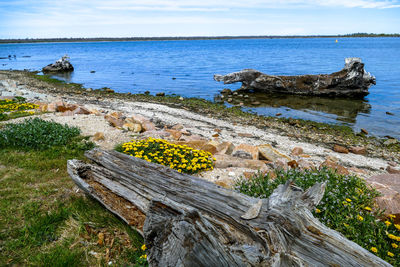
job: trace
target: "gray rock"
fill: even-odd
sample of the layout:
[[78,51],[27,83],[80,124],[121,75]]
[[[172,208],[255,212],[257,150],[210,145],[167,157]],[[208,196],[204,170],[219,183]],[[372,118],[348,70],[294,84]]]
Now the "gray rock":
[[69,57],[66,55],[64,55],[64,56],[55,62],[55,63],[47,65],[47,66],[42,69],[43,72],[70,72],[74,70],[74,68],[70,62],[68,61]]
[[222,81],[227,84],[242,82],[242,87],[238,90],[245,91],[249,91],[271,93],[271,92],[282,93],[308,95],[330,95],[353,96],[364,96],[368,94],[368,89],[372,84],[376,84],[376,78],[364,70],[364,63],[362,63],[360,58],[346,58],[344,68],[338,72],[330,74],[309,75],[289,76],[277,76],[265,74],[253,69],[245,69],[241,71],[232,73],[225,75],[214,75],[214,80],[218,81]]

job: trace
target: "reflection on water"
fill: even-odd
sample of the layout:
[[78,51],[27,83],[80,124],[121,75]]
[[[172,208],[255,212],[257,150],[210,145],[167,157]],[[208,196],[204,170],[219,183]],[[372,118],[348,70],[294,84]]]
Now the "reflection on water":
[[64,81],[68,83],[71,82],[71,81],[73,77],[73,72],[64,72],[62,73],[53,73],[49,76],[52,78],[59,79]]
[[[335,115],[337,116],[336,120],[349,123],[355,123],[358,113],[370,114],[371,106],[366,100],[362,99],[333,98],[325,97],[305,96],[281,94],[264,94],[258,93],[240,94],[236,95],[224,95],[225,102],[228,98],[232,99],[231,104],[236,105],[243,103],[243,106],[253,108],[259,109],[264,107],[273,108],[285,107],[296,110],[300,110],[308,113],[321,112]],[[215,101],[221,101],[221,96],[216,96]]]

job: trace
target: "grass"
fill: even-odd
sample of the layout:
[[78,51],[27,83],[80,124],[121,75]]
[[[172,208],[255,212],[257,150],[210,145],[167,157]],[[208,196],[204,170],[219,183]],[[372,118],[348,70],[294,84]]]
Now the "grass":
[[254,197],[268,198],[272,193],[275,188],[291,179],[298,186],[305,190],[318,182],[328,181],[324,196],[319,204],[313,212],[315,216],[328,227],[340,232],[346,237],[395,266],[400,266],[400,230],[399,219],[394,216],[384,217],[381,211],[374,206],[374,200],[379,194],[376,190],[368,187],[364,181],[356,176],[348,176],[340,175],[332,170],[326,169],[316,170],[300,171],[296,170],[282,171],[278,171],[276,179],[272,179],[268,176],[257,176],[251,179],[241,179],[237,181],[235,187],[238,191]]
[[54,122],[45,121],[39,118],[32,119],[27,119],[20,123],[16,123],[6,124],[0,131],[0,148],[7,147],[13,147],[21,149],[34,149],[41,150],[50,148],[54,146],[65,145],[69,143],[72,139],[80,134],[79,128],[75,127],[71,127]]
[[[94,145],[81,136],[75,136],[69,140],[68,145],[53,145],[43,149],[35,149],[24,147],[4,146],[0,151],[0,266],[16,265],[47,266],[106,266],[110,263],[114,266],[142,266],[146,264],[140,257],[143,253],[140,248],[143,244],[143,239],[133,230],[123,222],[110,213],[95,201],[76,191],[75,187],[66,170],[66,163],[68,159],[83,159],[83,152]],[[102,242],[98,242],[100,234],[104,237]]]

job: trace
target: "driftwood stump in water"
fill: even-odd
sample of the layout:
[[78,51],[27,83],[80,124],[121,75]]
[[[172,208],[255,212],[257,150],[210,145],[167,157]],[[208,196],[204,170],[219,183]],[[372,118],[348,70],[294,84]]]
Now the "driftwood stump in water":
[[85,154],[93,163],[92,165],[76,160],[68,160],[68,172],[77,185],[129,224],[135,226],[144,236],[146,244],[149,248],[148,261],[150,266],[329,266],[391,266],[353,242],[348,240],[337,232],[328,228],[314,218],[310,210],[314,209],[324,194],[325,184],[316,184],[305,192],[289,182],[278,187],[268,199],[257,199],[221,187],[201,179],[181,173],[164,166],[152,163],[117,152],[94,149]]
[[371,85],[376,84],[376,79],[370,73],[366,72],[360,58],[345,58],[345,67],[340,71],[329,74],[308,75],[288,76],[284,76],[268,75],[253,69],[246,69],[224,75],[214,75],[214,80],[218,81],[222,81],[227,84],[242,82],[242,87],[238,90],[245,91],[251,91],[265,93],[278,93],[304,95],[321,95],[344,96],[364,96],[368,94],[368,90]]

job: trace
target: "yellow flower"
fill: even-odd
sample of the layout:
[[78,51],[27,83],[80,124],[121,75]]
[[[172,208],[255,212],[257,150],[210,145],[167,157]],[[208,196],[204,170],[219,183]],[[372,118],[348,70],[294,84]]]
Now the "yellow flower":
[[397,228],[396,229],[400,231],[400,225],[399,224],[395,224],[393,225]]
[[348,202],[351,202],[352,200],[348,198],[346,198],[347,203]]
[[394,254],[389,251],[387,253],[388,256],[393,257],[394,257]]
[[141,247],[141,248],[143,251],[147,249],[145,248],[147,248],[145,244],[144,243]]
[[396,218],[396,215],[395,215],[392,214],[388,215],[390,219],[392,219]]
[[142,256],[141,254],[140,259],[147,259],[147,255],[145,254],[143,255]]
[[377,253],[377,251],[378,251],[376,247],[371,247],[370,250],[375,253]]
[[345,227],[349,227],[349,224],[343,223]]
[[398,248],[398,245],[396,243],[392,243],[391,246],[394,248]]
[[358,215],[357,218],[359,221],[363,221],[364,219],[362,216]]
[[385,223],[388,228],[392,223],[388,221],[383,222]]
[[317,208],[315,210],[316,213],[321,213],[321,210]]
[[369,207],[364,207],[364,209],[368,211],[372,211],[373,210]]

